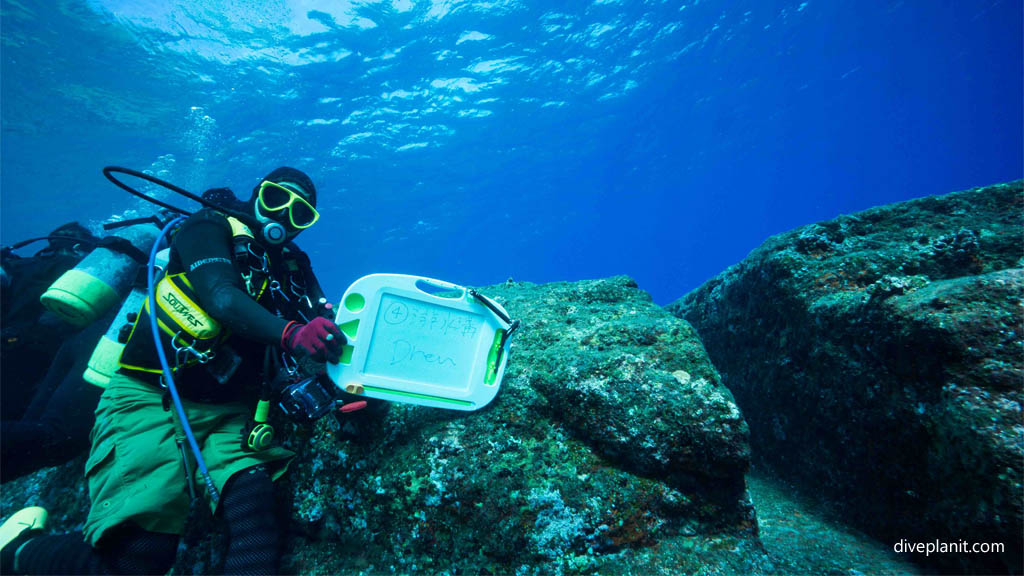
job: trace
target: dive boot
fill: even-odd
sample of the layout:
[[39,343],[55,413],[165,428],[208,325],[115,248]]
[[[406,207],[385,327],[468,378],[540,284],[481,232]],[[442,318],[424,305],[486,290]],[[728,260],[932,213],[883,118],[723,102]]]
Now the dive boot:
[[16,512],[0,526],[0,569],[5,575],[13,572],[14,558],[18,548],[25,542],[35,535],[42,535],[48,515],[47,511],[40,507],[29,507]]

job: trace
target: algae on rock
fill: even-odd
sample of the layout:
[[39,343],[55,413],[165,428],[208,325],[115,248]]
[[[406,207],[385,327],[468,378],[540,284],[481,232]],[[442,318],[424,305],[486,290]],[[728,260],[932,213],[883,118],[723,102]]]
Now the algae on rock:
[[813,492],[823,491],[843,508],[849,519],[883,540],[1004,542],[1006,554],[935,554],[927,560],[956,571],[1021,571],[1024,429],[1021,415],[1024,339],[1024,182],[1017,182],[890,205],[808,226],[770,238],[746,258],[667,308],[694,325],[750,424],[754,459]]
[[[292,491],[327,515],[323,529],[298,548],[291,564],[303,572],[315,566],[336,573],[357,569],[437,572],[535,574],[666,570],[692,572],[704,566],[712,574],[771,570],[756,535],[756,522],[743,484],[749,456],[746,425],[689,325],[661,310],[627,277],[604,280],[540,285],[510,283],[481,289],[524,323],[512,342],[512,355],[501,394],[491,405],[476,413],[455,413],[393,404],[386,419],[368,424],[361,439],[342,444],[347,466],[318,464],[336,453],[321,447],[335,444],[328,429],[322,427],[311,451],[292,475]],[[332,552],[341,541],[362,554],[360,560]],[[664,554],[647,553],[662,542]],[[687,372],[689,380],[671,373]]]

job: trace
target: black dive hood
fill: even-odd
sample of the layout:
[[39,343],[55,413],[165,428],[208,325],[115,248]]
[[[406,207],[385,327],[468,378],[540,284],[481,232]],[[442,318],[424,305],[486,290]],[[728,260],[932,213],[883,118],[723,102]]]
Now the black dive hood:
[[[278,183],[289,183],[299,186],[299,191],[304,199],[308,202],[315,208],[317,204],[317,192],[314,184],[307,174],[297,169],[285,166],[283,166],[274,170],[262,178],[261,182],[268,181]],[[250,200],[251,203],[255,203],[259,188],[259,184],[253,188]]]

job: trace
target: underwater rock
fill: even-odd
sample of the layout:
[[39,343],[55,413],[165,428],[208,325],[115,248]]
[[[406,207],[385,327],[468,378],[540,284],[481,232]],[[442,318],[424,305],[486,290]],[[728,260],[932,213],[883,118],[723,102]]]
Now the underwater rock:
[[[345,574],[416,573],[441,574],[686,573],[723,574],[772,572],[773,568],[757,536],[757,524],[745,485],[749,456],[747,425],[689,324],[660,308],[627,277],[542,285],[511,282],[481,289],[524,322],[513,341],[502,393],[488,406],[472,414],[373,401],[367,410],[321,420],[313,429],[275,423],[298,456],[279,485],[282,516],[288,518],[284,572]],[[28,502],[54,507],[57,486],[38,494],[40,473],[3,486],[4,514]],[[179,572],[216,572],[221,561],[222,538],[208,536],[178,559]],[[67,530],[81,525],[85,509],[79,505],[73,516],[55,514],[51,523]],[[81,461],[70,465],[76,490],[81,490]],[[199,526],[208,531],[219,523],[206,518]]]
[[771,238],[742,261],[666,308],[692,323],[750,423],[753,459],[808,490],[829,496],[850,520],[884,541],[1003,542],[1005,554],[932,554],[926,562],[957,572],[1022,571],[1022,469],[1024,446],[1021,406],[1024,377],[1024,307],[1024,181],[1016,182],[885,206],[804,227]]
[[703,565],[723,573],[765,571],[771,568],[756,536],[756,522],[743,484],[749,455],[746,424],[688,324],[663,311],[627,277],[604,280],[540,285],[511,282],[481,289],[524,323],[512,341],[512,354],[501,393],[491,405],[476,413],[452,412],[393,404],[384,418],[363,418],[345,442],[336,441],[326,422],[317,429],[307,453],[289,476],[295,498],[293,524],[311,526],[309,534],[297,542],[290,563],[299,572],[385,572],[547,574],[590,572],[694,572]]

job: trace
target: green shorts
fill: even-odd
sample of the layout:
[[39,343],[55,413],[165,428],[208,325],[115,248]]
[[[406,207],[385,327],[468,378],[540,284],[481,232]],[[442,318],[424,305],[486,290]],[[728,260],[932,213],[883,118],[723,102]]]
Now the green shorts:
[[[91,434],[92,445],[85,472],[92,504],[84,529],[86,540],[95,546],[107,530],[126,522],[132,522],[146,530],[163,533],[183,534],[190,501],[181,452],[175,440],[175,428],[172,411],[164,410],[161,389],[136,379],[118,374],[113,377],[102,396],[96,411],[96,421]],[[251,417],[255,407],[240,403],[206,404],[182,400],[186,414],[215,486],[220,492],[233,474],[250,467],[265,463],[274,481],[283,474],[294,453],[277,446],[258,452],[248,452],[241,448],[241,432]],[[196,470],[196,491],[205,493],[205,484]],[[191,468],[196,469],[187,440],[184,442]]]

